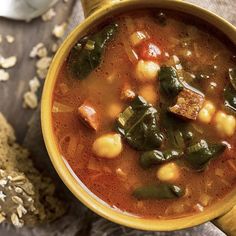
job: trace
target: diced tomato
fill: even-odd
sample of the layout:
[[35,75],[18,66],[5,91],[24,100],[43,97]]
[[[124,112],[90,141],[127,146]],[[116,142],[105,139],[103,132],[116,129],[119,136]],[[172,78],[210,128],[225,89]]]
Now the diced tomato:
[[140,47],[139,54],[139,55],[142,59],[147,60],[155,60],[155,61],[159,59],[157,58],[160,58],[162,53],[160,48],[155,44],[149,41],[144,42]]

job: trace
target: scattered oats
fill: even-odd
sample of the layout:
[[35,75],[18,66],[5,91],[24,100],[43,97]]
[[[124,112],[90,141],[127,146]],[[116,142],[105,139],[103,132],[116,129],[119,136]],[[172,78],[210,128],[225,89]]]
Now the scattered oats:
[[39,43],[33,47],[30,53],[30,57],[33,58],[35,58],[37,56],[38,52],[39,49],[44,47],[44,44],[43,43]]
[[16,196],[13,196],[12,199],[13,202],[19,205],[23,205],[23,201],[20,197]]
[[40,83],[37,77],[35,77],[29,81],[29,83],[30,91],[36,93],[34,92],[38,92],[37,91],[40,86]]
[[46,69],[48,69],[52,60],[52,58],[50,57],[44,57],[40,59],[39,59],[36,64],[36,67],[41,70]]
[[10,186],[8,186],[8,190],[10,190],[11,192],[12,188],[11,186]]
[[47,48],[45,47],[41,47],[43,48],[39,48],[37,52],[37,56],[40,58],[47,57],[48,53]]
[[0,200],[4,202],[5,202],[6,195],[1,191],[0,192]]
[[52,46],[51,50],[54,54],[58,49],[58,44],[54,43]]
[[19,187],[15,187],[15,192],[19,194],[23,192],[23,190]]
[[8,182],[6,179],[1,179],[0,181],[0,185],[1,187],[5,187]]
[[19,228],[22,227],[24,222],[18,218],[18,217],[14,212],[11,216],[11,220],[14,226],[19,227]]
[[63,22],[65,23],[63,23],[60,25],[55,25],[52,33],[56,38],[60,38],[63,37],[63,36],[65,32],[66,26],[67,28],[67,23]]
[[0,69],[0,81],[5,81],[9,80],[10,76],[9,77],[9,73],[2,69]]
[[41,79],[45,79],[47,75],[48,69],[45,69],[41,70],[43,69],[38,69],[36,72],[39,78]]
[[16,56],[12,56],[7,58],[4,58],[0,56],[0,67],[4,68],[5,69],[10,68],[14,66],[15,66],[15,65],[17,61],[17,60]]
[[19,205],[16,210],[17,210],[17,215],[18,213],[19,218],[23,218],[21,217],[27,213],[27,210],[21,205]]
[[37,108],[38,104],[38,100],[37,95],[33,92],[29,91],[25,93],[23,97],[24,100],[23,107],[28,108],[34,109]]
[[56,14],[56,13],[53,8],[50,8],[47,12],[42,15],[42,20],[44,21],[48,21],[52,19]]
[[12,43],[16,40],[15,39],[14,37],[10,35],[6,35],[6,38],[7,42],[11,44]]

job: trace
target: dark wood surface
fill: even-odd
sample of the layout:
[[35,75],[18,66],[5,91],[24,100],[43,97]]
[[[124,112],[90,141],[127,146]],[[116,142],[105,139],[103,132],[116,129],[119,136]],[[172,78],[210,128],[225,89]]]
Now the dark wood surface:
[[[12,44],[8,44],[4,42],[0,44],[0,54],[6,57],[9,56],[16,55],[18,59],[17,65],[10,70],[11,79],[9,81],[0,83],[0,111],[4,114],[15,129],[17,137],[21,144],[24,140],[28,130],[28,121],[34,116],[38,117],[37,112],[35,115],[35,110],[23,109],[22,106],[23,101],[22,98],[24,92],[28,90],[28,81],[33,78],[35,74],[35,60],[29,58],[29,54],[33,46],[42,41],[49,49],[56,40],[51,34],[54,24],[60,24],[65,21],[70,21],[68,32],[83,19],[83,13],[80,5],[77,12],[74,11],[72,18],[70,18],[76,0],[69,0],[66,4],[61,0],[59,2],[55,8],[57,14],[53,20],[48,22],[43,22],[40,18],[36,19],[29,23],[11,21],[3,19],[0,19],[0,34],[5,35],[10,34],[15,37],[15,42]],[[198,0],[188,0],[191,2],[196,3],[219,14],[227,19],[232,23],[236,25],[236,0],[208,0],[204,1]],[[217,230],[209,223],[190,231],[183,231],[182,233],[170,234],[160,234],[163,235],[197,235],[222,236],[224,234]],[[0,229],[0,236],[4,236],[17,235],[9,232],[7,233]],[[38,119],[33,125],[40,126]],[[35,137],[35,135],[28,135],[28,137]],[[37,145],[38,140],[36,137],[35,144]],[[41,95],[41,89],[38,94]],[[29,133],[33,130],[31,129]]]
[[[52,34],[52,31],[55,24],[59,24],[69,20],[74,3],[74,0],[69,0],[66,4],[61,0],[55,7],[57,15],[50,21],[44,22],[39,18],[27,23],[23,21],[19,22],[0,18],[0,34],[5,35],[9,34],[15,36],[15,43],[9,44],[5,41],[0,44],[0,55],[6,57],[16,55],[17,57],[17,62],[16,66],[9,70],[11,79],[9,81],[0,83],[0,111],[4,114],[15,129],[19,142],[22,142],[27,131],[27,124],[35,110],[25,109],[21,108],[23,103],[22,97],[25,92],[29,89],[28,84],[29,80],[35,76],[35,64],[36,60],[29,58],[29,54],[33,46],[42,41],[48,48],[51,48],[52,44],[57,41]],[[77,12],[82,16],[83,16],[83,12]],[[40,89],[39,94],[42,93]]]

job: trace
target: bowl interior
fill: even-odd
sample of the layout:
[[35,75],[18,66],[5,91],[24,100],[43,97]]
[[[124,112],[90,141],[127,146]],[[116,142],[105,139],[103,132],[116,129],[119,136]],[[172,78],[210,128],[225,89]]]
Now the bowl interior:
[[221,18],[201,8],[185,2],[176,0],[167,0],[163,1],[149,0],[144,1],[140,0],[125,0],[111,6],[105,6],[89,17],[84,22],[74,29],[61,46],[54,58],[46,79],[42,99],[42,107],[41,118],[43,134],[46,146],[52,162],[60,177],[70,190],[79,200],[96,213],[105,218],[114,222],[130,227],[144,230],[165,231],[176,230],[194,226],[213,219],[227,212],[236,202],[236,188],[221,201],[208,208],[204,212],[175,219],[145,219],[127,214],[112,208],[92,194],[76,176],[58,150],[56,139],[53,133],[51,112],[52,104],[52,95],[57,76],[62,65],[70,50],[78,39],[80,38],[88,32],[90,28],[95,26],[106,18],[118,13],[125,11],[148,7],[152,8],[155,7],[169,9],[184,12],[199,17],[215,26],[219,29],[236,45],[236,30],[234,26]]

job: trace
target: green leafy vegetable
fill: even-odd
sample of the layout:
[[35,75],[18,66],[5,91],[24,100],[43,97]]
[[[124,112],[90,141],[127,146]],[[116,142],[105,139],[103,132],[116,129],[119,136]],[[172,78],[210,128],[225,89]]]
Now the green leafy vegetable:
[[162,66],[159,73],[160,87],[162,93],[168,97],[170,97],[172,98],[178,95],[179,92],[184,88],[182,83],[180,81],[177,72],[174,67],[172,67]]
[[190,128],[189,122],[187,122],[175,116],[166,109],[168,108],[162,108],[161,110],[161,114],[160,118],[161,126],[162,127],[166,130],[167,136],[166,140],[167,140],[169,145],[173,148],[179,150],[183,150],[188,143],[194,138],[194,135]]
[[94,69],[100,65],[104,49],[105,49],[107,42],[109,42],[113,37],[117,30],[118,25],[116,24],[110,24],[97,33],[94,34],[89,37],[87,37],[83,38],[80,42],[75,45],[70,54],[68,61],[68,65],[69,69],[76,77],[76,78],[81,80],[86,78]]
[[209,144],[204,140],[200,140],[200,141],[187,148],[186,155],[186,160],[190,165],[192,168],[198,171],[200,171],[204,169],[210,160],[218,156],[222,153],[223,153],[226,148],[226,145],[222,143],[216,144]]
[[138,188],[134,190],[133,195],[133,196],[139,200],[161,199],[173,199],[178,198],[184,195],[184,190],[180,187],[175,185],[169,184],[162,184],[158,185],[153,185],[143,186]]
[[141,96],[137,96],[131,103],[129,107],[125,111],[120,114],[117,123],[117,128],[119,132],[126,140],[130,146],[138,150],[143,151],[154,149],[160,147],[163,141],[164,137],[162,133],[159,129],[158,122],[158,114],[156,109],[151,105],[146,102]]
[[163,152],[156,150],[151,150],[153,151],[148,151],[143,153],[140,157],[139,161],[140,165],[143,169],[147,169],[153,166],[154,165],[156,165],[164,163],[173,159],[179,158],[182,154],[183,153],[175,150],[167,150]]

